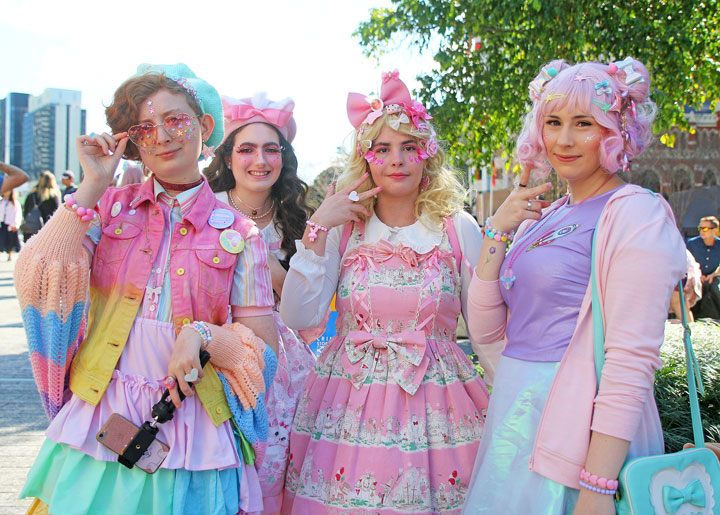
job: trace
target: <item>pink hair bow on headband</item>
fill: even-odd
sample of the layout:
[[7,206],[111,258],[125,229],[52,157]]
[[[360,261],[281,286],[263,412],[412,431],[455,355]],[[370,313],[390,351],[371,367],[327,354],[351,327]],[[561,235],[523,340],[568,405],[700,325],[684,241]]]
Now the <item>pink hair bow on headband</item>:
[[268,99],[265,93],[259,93],[251,98],[241,99],[236,99],[228,97],[222,97],[223,113],[225,121],[225,132],[227,136],[237,129],[246,125],[257,122],[266,123],[275,127],[290,143],[294,138],[296,131],[296,126],[293,116],[294,102],[289,98],[278,101],[272,101]]
[[389,73],[383,73],[379,99],[376,97],[371,97],[358,93],[349,93],[347,101],[347,111],[350,122],[356,129],[365,122],[370,125],[392,106],[411,105],[412,101],[408,88],[405,85],[399,78],[399,72],[396,70]]

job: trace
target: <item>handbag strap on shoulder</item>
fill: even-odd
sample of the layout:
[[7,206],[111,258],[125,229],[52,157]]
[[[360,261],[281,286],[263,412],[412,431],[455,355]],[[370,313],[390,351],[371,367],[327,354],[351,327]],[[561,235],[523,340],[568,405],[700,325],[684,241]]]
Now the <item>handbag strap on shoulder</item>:
[[[678,290],[679,290],[684,332],[683,338],[685,350],[688,389],[694,442],[696,448],[705,448],[698,398],[698,389],[703,396],[704,394],[698,363],[692,346],[691,333],[686,317],[684,295],[682,281],[679,281]],[[591,263],[591,283],[593,330],[595,364],[597,383],[597,388],[599,389],[601,375],[605,359],[604,336],[604,322],[601,303],[599,297],[596,273],[596,241],[598,229],[596,225],[592,240]]]

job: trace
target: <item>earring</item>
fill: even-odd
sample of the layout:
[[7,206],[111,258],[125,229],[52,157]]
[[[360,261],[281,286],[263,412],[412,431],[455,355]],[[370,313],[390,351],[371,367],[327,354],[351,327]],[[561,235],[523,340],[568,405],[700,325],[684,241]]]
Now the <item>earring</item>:
[[215,157],[215,153],[214,152],[215,146],[208,146],[206,145],[206,141],[203,141],[202,150],[201,155],[206,159],[211,159]]

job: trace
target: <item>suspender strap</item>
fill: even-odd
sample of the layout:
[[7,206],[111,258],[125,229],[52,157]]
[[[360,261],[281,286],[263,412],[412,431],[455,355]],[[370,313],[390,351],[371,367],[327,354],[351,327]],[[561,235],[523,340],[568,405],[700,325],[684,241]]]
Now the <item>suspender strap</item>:
[[458,268],[458,273],[462,273],[462,266],[465,259],[462,253],[462,250],[460,246],[454,222],[452,216],[449,216],[445,218],[446,229],[450,246],[451,246],[452,252]]

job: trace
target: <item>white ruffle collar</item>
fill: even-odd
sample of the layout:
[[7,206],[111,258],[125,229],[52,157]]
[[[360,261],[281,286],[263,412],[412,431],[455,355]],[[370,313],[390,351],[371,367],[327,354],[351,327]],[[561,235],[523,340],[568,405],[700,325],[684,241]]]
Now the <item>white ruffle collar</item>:
[[[442,242],[443,235],[442,226],[438,226],[431,221],[428,217],[423,216],[411,225],[403,227],[390,227],[384,223],[373,213],[370,219],[366,222],[364,243],[375,243],[383,239],[394,245],[400,244],[411,248],[419,254],[424,254],[430,251]],[[432,230],[428,227],[438,227]]]

